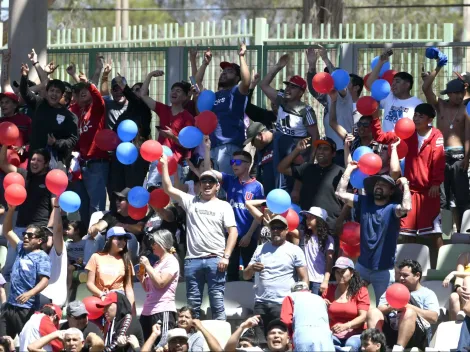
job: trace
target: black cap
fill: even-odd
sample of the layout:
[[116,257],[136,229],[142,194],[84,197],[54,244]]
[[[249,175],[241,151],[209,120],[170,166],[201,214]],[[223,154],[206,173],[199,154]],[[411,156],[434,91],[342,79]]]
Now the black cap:
[[267,328],[267,332],[268,332],[275,328],[279,328],[284,331],[287,332],[288,330],[288,328],[286,324],[279,319],[276,319],[269,322]]
[[259,133],[264,131],[267,130],[267,127],[261,123],[257,122],[252,122],[249,126],[246,131],[246,137],[247,137],[243,144],[244,145],[246,145],[250,143],[258,134]]
[[127,200],[128,194],[130,192],[130,188],[127,187],[122,190],[123,191],[118,192],[114,192],[115,195],[119,197],[124,198]]
[[388,183],[394,187],[394,192],[391,196],[390,200],[394,203],[398,203],[401,202],[403,195],[400,187],[397,187],[395,181],[391,176],[387,175],[374,175],[368,177],[364,179],[364,187],[366,194],[372,196],[374,192],[375,184],[380,180]]
[[313,143],[313,147],[317,148],[316,147],[321,144],[325,144],[330,146],[332,149],[334,153],[337,149],[336,143],[330,138],[329,137],[325,137],[317,140]]
[[446,89],[440,92],[441,95],[445,95],[451,93],[465,92],[465,82],[460,79],[454,79],[450,81],[449,81],[446,86]]

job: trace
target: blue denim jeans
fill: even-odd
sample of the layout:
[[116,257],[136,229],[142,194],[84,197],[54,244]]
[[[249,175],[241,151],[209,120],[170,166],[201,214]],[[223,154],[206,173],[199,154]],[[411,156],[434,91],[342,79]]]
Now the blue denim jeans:
[[89,215],[97,211],[101,211],[105,210],[106,206],[106,200],[107,196],[106,189],[109,171],[109,162],[91,162],[93,163],[88,163],[86,167],[82,167],[81,171],[82,173],[83,181],[89,200]]
[[208,292],[213,321],[214,320],[225,320],[226,318],[224,306],[224,293],[225,289],[226,273],[218,271],[217,266],[220,260],[218,257],[212,257],[208,258],[201,258],[185,259],[184,272],[185,276],[188,304],[196,311],[196,318],[200,318],[200,311],[203,295],[204,286],[207,282],[208,288]]
[[234,175],[233,174],[232,166],[230,165],[230,161],[234,152],[237,151],[242,150],[242,147],[232,144],[226,144],[215,147],[211,149],[211,158],[214,163],[214,169],[219,170],[217,171],[223,172],[230,175]]
[[350,352],[357,352],[361,350],[361,343],[360,336],[362,335],[354,335],[344,339],[340,339],[334,335],[332,335],[333,341],[333,343],[335,346],[336,351],[342,351],[341,347],[351,347]]
[[460,337],[458,342],[457,351],[465,351],[466,347],[470,346],[470,317],[466,316],[462,324],[461,328]]
[[368,269],[361,265],[362,264],[356,263],[356,269],[359,273],[362,279],[373,285],[376,298],[376,304],[378,305],[380,298],[385,292],[388,287],[395,282],[395,272],[393,268],[389,270],[374,270]]
[[321,297],[320,290],[321,283],[316,282],[312,282],[310,281],[309,284],[309,288],[310,290],[313,294],[320,295]]

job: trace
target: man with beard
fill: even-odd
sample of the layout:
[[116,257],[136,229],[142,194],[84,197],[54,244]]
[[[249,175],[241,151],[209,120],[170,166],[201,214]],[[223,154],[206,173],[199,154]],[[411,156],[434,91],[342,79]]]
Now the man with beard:
[[[219,89],[216,93],[215,101],[212,111],[217,115],[218,123],[216,130],[210,135],[213,148],[211,151],[211,159],[214,160],[214,168],[222,172],[233,175],[233,173],[230,163],[231,157],[233,153],[241,148],[245,138],[244,129],[244,115],[250,84],[250,72],[245,60],[246,45],[242,42],[239,53],[240,65],[228,62],[221,62],[220,66],[222,70],[218,84]],[[209,48],[205,54],[205,59],[196,76],[196,80],[200,86],[206,69],[212,59],[212,55]]]
[[[355,195],[346,191],[352,171],[358,168],[357,162],[350,162],[345,171],[338,186],[336,194],[339,199],[355,209],[360,220],[360,254],[356,267],[362,279],[373,285],[377,302],[389,285],[395,281],[394,263],[398,237],[400,232],[400,219],[405,216],[411,209],[411,196],[408,180],[404,177],[399,178],[396,182],[389,175],[377,175],[366,178],[364,184],[366,195]],[[403,185],[403,195],[400,189],[397,185]]]

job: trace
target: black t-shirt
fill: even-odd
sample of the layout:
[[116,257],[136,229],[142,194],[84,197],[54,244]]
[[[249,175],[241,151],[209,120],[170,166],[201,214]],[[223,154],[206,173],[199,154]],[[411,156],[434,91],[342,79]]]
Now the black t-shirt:
[[176,231],[178,226],[177,219],[178,221],[178,213],[175,207],[172,206],[166,209],[171,210],[173,214],[176,221],[168,222],[164,220],[152,209],[148,215],[142,220],[145,224],[144,229],[145,234],[151,233],[158,230],[163,229],[169,230],[173,235]]
[[335,195],[336,189],[342,176],[344,169],[336,164],[331,164],[330,166],[323,168],[316,164],[310,162],[292,167],[292,174],[294,178],[300,180],[302,184],[300,195],[300,205],[303,210],[308,210],[310,207],[315,206],[325,209],[328,214],[327,224],[333,232],[336,220],[340,213],[342,208],[342,204]]
[[[103,334],[99,327],[95,324],[92,322],[88,322],[87,326],[82,331],[85,341],[90,332],[91,333],[94,333],[100,337],[102,339],[104,338]],[[60,330],[66,330],[70,328],[68,321],[65,322],[65,323],[60,326]]]
[[25,182],[27,194],[27,198],[23,204],[18,207],[18,215],[16,225],[18,227],[25,227],[30,225],[47,226],[52,210],[51,197],[53,196],[46,186],[45,181],[47,173],[42,175],[38,175],[26,170],[18,167],[17,172],[19,173],[25,178]]
[[105,220],[108,225],[107,229],[109,230],[111,228],[115,226],[119,223],[133,225],[131,224],[136,224],[144,220],[135,220],[128,216],[122,216],[121,214],[112,212],[107,212],[102,218],[103,222]]
[[263,184],[264,194],[266,195],[272,190],[276,188],[275,181],[276,176],[274,172],[273,165],[273,143],[271,142],[262,150],[257,153],[257,174],[256,176],[257,180]]

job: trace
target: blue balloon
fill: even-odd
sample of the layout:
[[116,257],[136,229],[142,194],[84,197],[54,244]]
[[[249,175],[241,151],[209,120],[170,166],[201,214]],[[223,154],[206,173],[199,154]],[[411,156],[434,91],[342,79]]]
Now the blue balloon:
[[150,196],[149,192],[143,187],[141,186],[135,186],[129,191],[128,196],[128,201],[133,207],[137,208],[141,208],[143,207],[149,202]]
[[303,216],[300,214],[301,208],[300,206],[294,203],[291,203],[291,207],[299,216],[300,221],[303,221]]
[[355,150],[352,157],[354,161],[358,162],[360,158],[364,155],[369,153],[373,153],[372,149],[369,147],[365,146],[361,146]]
[[342,69],[338,69],[334,71],[331,75],[334,81],[334,88],[337,90],[344,90],[348,85],[350,81],[349,73],[346,71]]
[[379,79],[375,81],[374,81],[372,85],[371,86],[371,95],[375,100],[380,101],[384,99],[390,94],[390,90],[391,88],[389,82],[383,79]]
[[[380,71],[379,76],[379,77],[383,76],[383,75],[386,71],[390,70],[391,66],[390,62],[389,61],[385,61]],[[371,62],[371,69],[373,70],[378,63],[379,61],[379,56],[377,56],[373,58]]]
[[361,189],[364,188],[364,182],[365,178],[369,177],[369,175],[365,174],[358,169],[352,171],[350,178],[350,182],[353,187],[357,189]]
[[400,162],[401,175],[404,176],[405,170],[405,158],[403,158]]
[[186,148],[189,149],[195,148],[201,144],[203,140],[203,133],[196,127],[192,126],[189,126],[185,127],[180,131],[178,135],[178,139],[181,145]]
[[470,115],[470,104],[467,104],[466,109],[467,114]]
[[163,150],[163,153],[168,157],[174,156],[173,155],[173,153],[171,149],[167,146],[162,146]]
[[135,162],[138,156],[138,151],[137,149],[132,143],[128,142],[124,142],[119,144],[116,150],[116,154],[117,158],[121,163],[125,165],[129,165]]
[[69,213],[73,213],[79,210],[81,203],[80,196],[79,198],[78,194],[72,191],[67,191],[63,193],[62,193],[59,198],[59,204],[62,210]]
[[291,206],[291,199],[289,194],[285,190],[279,189],[275,189],[270,191],[266,199],[267,205],[270,211],[276,214],[281,214],[287,211]]
[[129,142],[133,140],[136,136],[138,131],[138,128],[135,122],[131,120],[124,120],[119,124],[117,129],[117,133],[119,137],[122,142]]
[[208,110],[212,110],[213,107],[216,99],[215,93],[213,91],[209,90],[205,90],[200,93],[200,94],[198,98],[197,105],[199,112],[207,111]]

